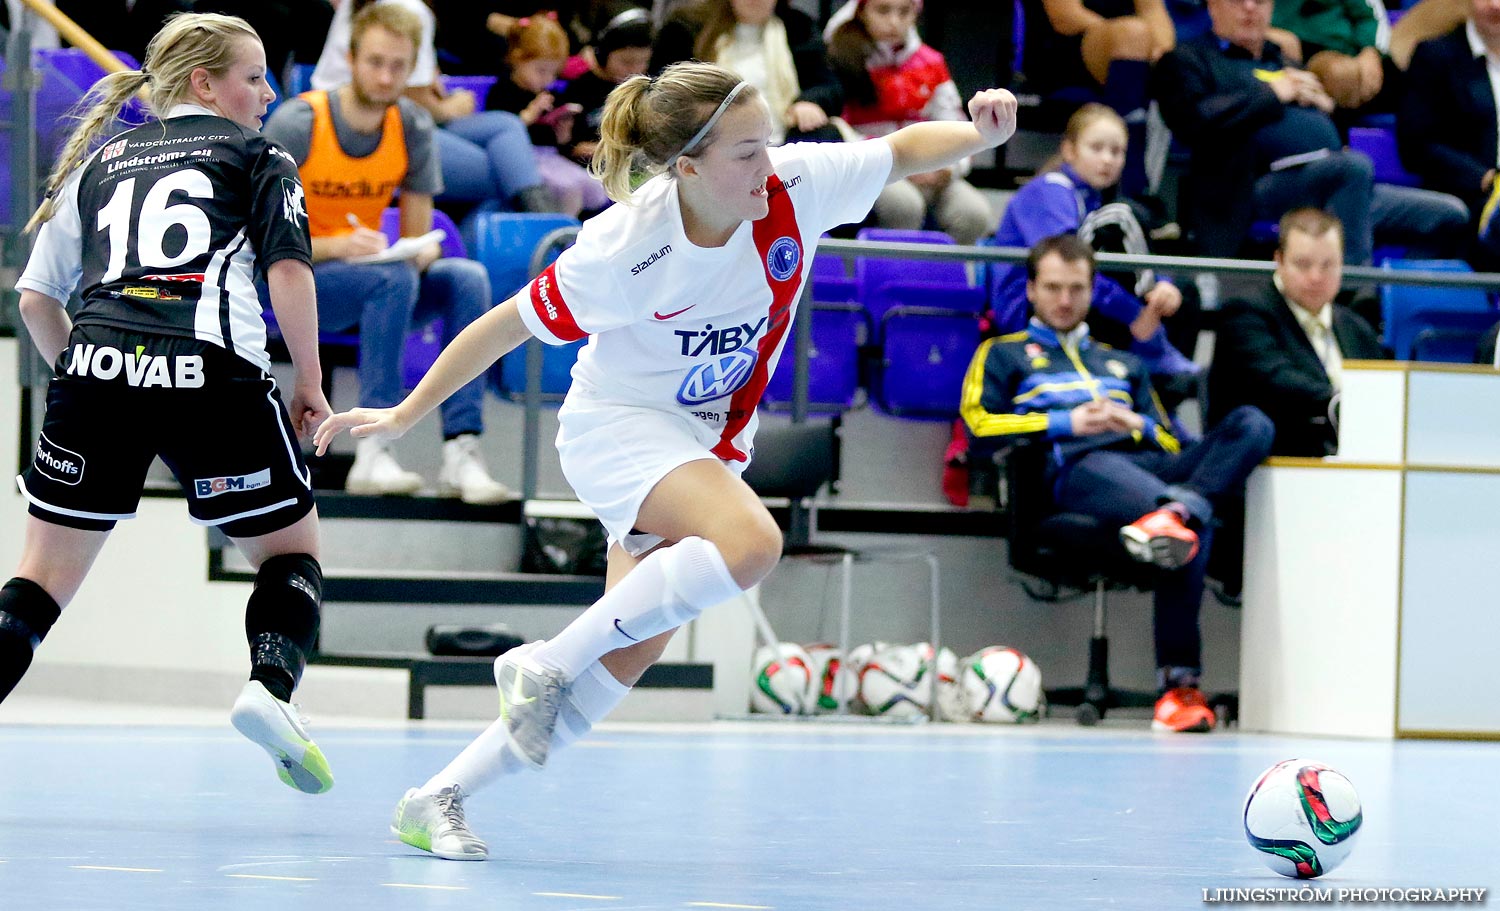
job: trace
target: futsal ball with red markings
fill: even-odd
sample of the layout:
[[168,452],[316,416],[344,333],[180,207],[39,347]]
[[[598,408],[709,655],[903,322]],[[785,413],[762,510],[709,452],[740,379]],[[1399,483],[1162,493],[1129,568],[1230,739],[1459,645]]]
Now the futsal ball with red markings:
[[1277,763],[1259,776],[1247,795],[1243,815],[1244,830],[1249,843],[1272,870],[1285,876],[1304,879],[1322,876],[1337,867],[1347,858],[1362,823],[1362,809],[1356,790],[1344,775],[1316,761],[1293,759]]
[[801,647],[792,643],[781,643],[774,649],[768,646],[758,648],[753,658],[750,702],[752,711],[775,714],[801,714],[807,711],[806,701],[812,680],[811,659]]
[[811,677],[809,692],[806,699],[807,712],[818,714],[830,714],[843,711],[848,708],[857,693],[857,678],[849,669],[843,653],[835,646],[827,644],[811,644],[805,647],[810,660]]
[[925,653],[920,645],[895,645],[876,651],[859,672],[859,700],[869,714],[893,717],[914,717],[926,714],[932,697],[932,686],[931,647],[927,646]]
[[1044,709],[1045,699],[1040,671],[1035,662],[1016,648],[992,645],[965,659],[959,671],[957,686],[964,712],[968,720],[993,723],[1020,723],[1037,721]]

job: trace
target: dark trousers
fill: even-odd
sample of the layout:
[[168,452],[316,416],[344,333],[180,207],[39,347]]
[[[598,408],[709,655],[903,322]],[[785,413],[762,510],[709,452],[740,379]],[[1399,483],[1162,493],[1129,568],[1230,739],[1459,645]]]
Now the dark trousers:
[[1181,502],[1192,511],[1199,536],[1199,551],[1191,563],[1177,570],[1162,572],[1154,594],[1154,630],[1157,667],[1201,667],[1201,639],[1198,617],[1213,534],[1213,507],[1225,498],[1239,496],[1249,473],[1270,453],[1275,427],[1260,410],[1246,405],[1231,412],[1200,441],[1175,454],[1158,451],[1127,452],[1106,450],[1090,452],[1064,468],[1054,487],[1061,510],[1092,515],[1108,526],[1124,526],[1168,502]]

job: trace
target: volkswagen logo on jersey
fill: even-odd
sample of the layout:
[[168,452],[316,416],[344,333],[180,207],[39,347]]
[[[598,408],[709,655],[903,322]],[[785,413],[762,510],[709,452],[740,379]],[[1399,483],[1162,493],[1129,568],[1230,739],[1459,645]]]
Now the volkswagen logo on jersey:
[[800,263],[802,253],[799,243],[791,236],[782,236],[772,243],[767,254],[767,269],[776,281],[785,281],[793,275]]
[[690,406],[702,404],[730,395],[744,385],[750,378],[757,359],[756,352],[746,347],[715,358],[698,365],[689,371],[680,388],[677,397],[681,404]]

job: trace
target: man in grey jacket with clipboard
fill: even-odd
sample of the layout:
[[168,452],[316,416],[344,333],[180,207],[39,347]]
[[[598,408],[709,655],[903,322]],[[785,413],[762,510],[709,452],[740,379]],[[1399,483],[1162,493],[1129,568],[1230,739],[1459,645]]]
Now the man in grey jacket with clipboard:
[[[297,163],[306,199],[287,199],[287,206],[306,205],[311,240],[321,329],[359,332],[360,407],[390,407],[404,398],[403,357],[409,330],[441,319],[444,346],[493,304],[488,274],[477,261],[441,255],[442,232],[433,232],[433,197],[443,189],[432,120],[426,112],[402,96],[421,35],[421,22],[409,11],[395,4],[371,4],[356,16],[351,28],[351,82],[331,91],[311,91],[284,103],[264,126],[264,133],[287,149]],[[436,492],[472,503],[494,503],[510,498],[510,491],[491,477],[479,452],[485,379],[481,376],[450,397],[442,406],[443,460]],[[421,475],[401,468],[385,440],[361,439],[345,487],[354,494],[411,495],[425,486]],[[383,212],[391,205],[399,190],[400,238],[393,245],[379,229]]]

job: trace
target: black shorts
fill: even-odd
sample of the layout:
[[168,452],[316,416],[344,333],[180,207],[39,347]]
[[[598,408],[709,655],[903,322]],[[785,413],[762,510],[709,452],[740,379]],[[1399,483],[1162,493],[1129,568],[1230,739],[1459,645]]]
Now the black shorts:
[[152,458],[160,455],[185,490],[192,521],[217,527],[232,537],[253,537],[286,528],[313,508],[309,474],[274,379],[251,363],[208,342],[91,325],[75,327],[48,386],[46,412],[34,459],[18,482],[34,516],[56,524],[88,530],[110,530],[118,519],[133,518]]

